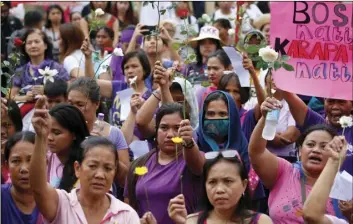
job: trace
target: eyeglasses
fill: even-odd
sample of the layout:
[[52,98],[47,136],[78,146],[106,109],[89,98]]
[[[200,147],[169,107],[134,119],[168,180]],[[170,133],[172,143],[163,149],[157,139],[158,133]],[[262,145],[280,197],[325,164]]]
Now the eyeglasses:
[[230,158],[237,157],[242,163],[242,161],[238,152],[239,151],[233,150],[226,150],[224,151],[214,151],[205,153],[205,157],[208,161],[209,159],[213,159],[217,158],[220,154],[225,158]]

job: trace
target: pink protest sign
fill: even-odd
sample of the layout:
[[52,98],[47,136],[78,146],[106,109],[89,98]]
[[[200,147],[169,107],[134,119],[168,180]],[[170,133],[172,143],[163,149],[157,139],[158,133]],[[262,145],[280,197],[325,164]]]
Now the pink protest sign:
[[284,90],[304,95],[308,95],[329,98],[352,100],[353,96],[352,88],[353,84],[353,65],[352,61],[353,49],[353,36],[352,3],[347,4],[331,2],[302,2],[275,2],[271,3],[271,35],[270,40],[273,48],[282,54],[286,54],[292,58],[287,62],[294,67],[295,71],[290,72],[283,69],[274,72],[274,78],[277,86]]

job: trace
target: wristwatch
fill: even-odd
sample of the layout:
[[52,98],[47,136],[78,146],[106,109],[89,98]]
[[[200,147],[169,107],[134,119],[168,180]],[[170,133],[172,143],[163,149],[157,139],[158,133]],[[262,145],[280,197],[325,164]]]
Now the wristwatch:
[[182,144],[185,149],[190,149],[194,147],[195,145],[195,143],[193,139],[192,140],[186,143],[187,142],[183,142],[183,144]]

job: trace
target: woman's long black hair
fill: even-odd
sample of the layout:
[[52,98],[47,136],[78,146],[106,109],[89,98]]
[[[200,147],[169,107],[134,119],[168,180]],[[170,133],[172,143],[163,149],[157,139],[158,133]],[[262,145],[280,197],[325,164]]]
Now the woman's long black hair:
[[[208,217],[210,213],[214,208],[208,198],[206,188],[206,184],[209,172],[212,167],[216,164],[223,161],[234,164],[236,166],[242,181],[248,180],[248,174],[243,164],[237,157],[227,158],[223,157],[220,153],[220,155],[214,159],[206,160],[203,169],[202,181],[201,190],[201,196],[199,202],[199,211],[201,212],[198,218],[197,224],[204,224]],[[248,188],[246,188],[244,193],[239,200],[235,210],[234,211],[233,216],[236,220],[229,220],[232,221],[236,221],[244,224],[244,220],[252,217],[255,213],[250,212],[251,206],[251,200]]]
[[52,4],[54,5],[50,5],[47,10],[47,16],[46,20],[45,27],[49,29],[50,28],[52,28],[52,26],[51,22],[49,18],[49,13],[50,15],[51,10],[56,9],[58,9],[60,12],[62,17],[60,23],[60,24],[64,24],[65,23],[64,12],[62,8],[58,5],[56,4]]
[[[197,64],[198,66],[202,66],[203,64],[203,56],[201,54],[200,50],[201,42],[204,40],[200,40],[197,42],[197,46],[195,50]],[[222,48],[221,44],[219,40],[213,39],[210,38],[210,39],[216,46],[216,50],[222,49]]]
[[69,156],[67,161],[64,166],[62,178],[59,185],[59,189],[63,189],[69,192],[73,187],[77,180],[74,169],[74,162],[79,161],[82,156],[82,149],[80,145],[90,134],[87,127],[84,117],[80,110],[73,106],[68,104],[58,104],[49,111],[49,114],[65,129],[69,130],[75,137],[70,147],[69,152]]

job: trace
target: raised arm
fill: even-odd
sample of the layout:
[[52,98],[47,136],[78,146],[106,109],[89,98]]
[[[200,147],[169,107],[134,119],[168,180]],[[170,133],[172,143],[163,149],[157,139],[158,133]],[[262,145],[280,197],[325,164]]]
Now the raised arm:
[[141,107],[144,104],[145,100],[141,97],[139,93],[134,93],[131,98],[130,104],[130,108],[131,106],[130,112],[127,118],[124,122],[122,126],[121,130],[123,133],[126,141],[129,146],[133,141],[135,137],[134,135],[134,131],[136,116],[137,112]]
[[274,185],[277,177],[278,169],[278,160],[276,156],[266,149],[267,141],[262,138],[262,134],[265,124],[265,118],[268,111],[279,108],[275,105],[278,101],[273,98],[267,98],[265,102],[261,105],[261,109],[263,116],[258,122],[251,136],[249,144],[249,155],[251,163],[254,169],[260,178],[263,182],[266,188],[271,189]]
[[324,151],[330,156],[327,162],[325,167],[312,189],[303,207],[304,211],[304,220],[309,223],[318,224],[330,224],[331,222],[326,216],[325,218],[327,200],[329,199],[329,195],[336,175],[339,168],[339,157],[341,156],[343,162],[345,157],[347,148],[347,144],[343,136],[336,136],[331,142],[327,144]]
[[160,61],[156,61],[155,65],[154,74],[154,81],[158,83],[160,87],[161,97],[162,104],[173,102],[173,99],[170,90],[171,81],[170,78],[173,72],[174,72],[174,68],[167,69],[163,67]]
[[82,44],[81,49],[81,50],[85,56],[85,76],[90,78],[94,78],[95,77],[95,73],[93,64],[92,59],[92,50],[89,43],[88,38],[85,38],[85,39]]
[[288,103],[290,110],[291,113],[297,125],[301,126],[305,125],[304,124],[308,109],[307,105],[299,98],[296,94],[284,91],[283,92],[283,96],[287,103]]
[[134,32],[128,47],[125,53],[126,54],[130,52],[131,52],[135,51],[136,47],[136,43],[139,37],[142,36],[142,32],[148,31],[147,29],[143,29],[141,28],[145,25],[139,24],[137,24],[137,25]]
[[35,111],[32,119],[32,123],[36,133],[35,146],[35,150],[32,156],[30,166],[30,171],[29,176],[31,189],[34,195],[35,202],[44,218],[50,222],[53,221],[56,216],[58,205],[58,194],[54,188],[47,182],[47,176],[46,172],[47,168],[47,161],[46,157],[47,149],[47,140],[49,132],[49,127],[50,117],[47,109],[46,108],[46,99],[43,95],[43,97],[39,98],[35,106]]
[[184,158],[186,162],[187,167],[190,169],[193,174],[197,175],[201,175],[203,171],[203,166],[205,162],[205,158],[203,154],[199,150],[198,146],[193,139],[193,130],[190,124],[190,121],[186,119],[187,120],[183,120],[180,124],[179,133],[180,136],[183,140],[184,154]]
[[258,77],[255,70],[252,62],[251,59],[249,59],[247,55],[243,55],[243,67],[248,70],[253,81],[256,93],[258,103],[257,104],[254,109],[254,115],[257,122],[261,117],[260,105],[264,102],[265,98],[265,93],[261,85]]

